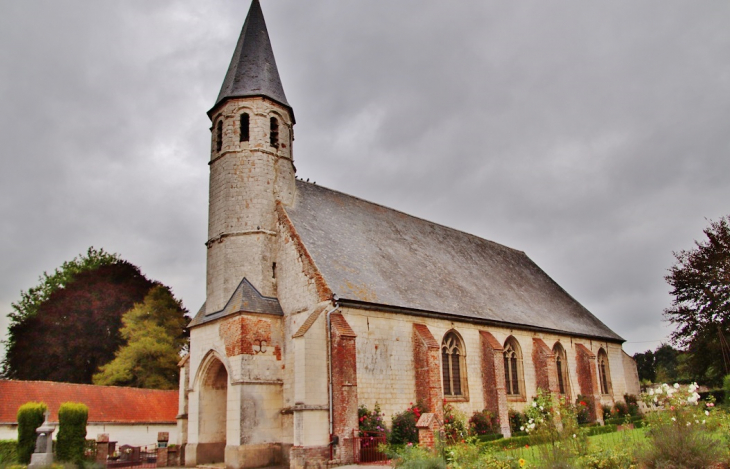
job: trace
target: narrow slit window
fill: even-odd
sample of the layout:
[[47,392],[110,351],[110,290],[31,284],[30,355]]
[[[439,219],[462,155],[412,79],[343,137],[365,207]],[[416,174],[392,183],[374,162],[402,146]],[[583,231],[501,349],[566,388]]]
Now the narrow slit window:
[[219,120],[217,124],[216,131],[216,152],[220,152],[222,150],[223,130],[222,120]]
[[553,348],[553,352],[555,359],[559,390],[561,395],[568,397],[570,393],[570,384],[568,372],[567,354],[561,344],[558,341]]
[[608,362],[608,358],[607,354],[603,348],[600,348],[598,355],[598,362],[599,380],[602,394],[611,394],[611,386],[610,371]]
[[249,141],[250,136],[249,131],[249,113],[243,113],[240,117],[240,142]]
[[278,148],[279,142],[279,127],[278,120],[274,117],[270,117],[270,146]]

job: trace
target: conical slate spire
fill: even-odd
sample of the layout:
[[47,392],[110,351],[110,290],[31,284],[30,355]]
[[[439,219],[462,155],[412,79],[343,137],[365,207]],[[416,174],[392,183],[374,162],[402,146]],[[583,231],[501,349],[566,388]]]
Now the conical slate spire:
[[229,98],[256,96],[263,96],[271,99],[291,109],[287,101],[281,82],[259,0],[253,0],[222,86],[214,107]]

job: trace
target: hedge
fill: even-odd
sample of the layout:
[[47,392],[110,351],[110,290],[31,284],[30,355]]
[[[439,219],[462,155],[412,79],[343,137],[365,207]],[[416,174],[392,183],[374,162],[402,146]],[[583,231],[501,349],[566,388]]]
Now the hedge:
[[84,459],[84,453],[87,421],[88,417],[88,407],[81,403],[66,402],[61,405],[58,412],[59,424],[59,429],[56,446],[56,451],[58,460],[64,462],[71,462],[81,466]]
[[37,436],[36,429],[42,425],[45,419],[45,414],[47,407],[44,403],[34,402],[27,402],[19,407],[17,414],[18,428],[17,455],[17,461],[23,464],[28,464],[35,449]]
[[530,436],[516,436],[511,438],[503,439],[499,439],[488,442],[486,444],[492,447],[503,449],[513,449],[524,446],[530,444]]
[[0,440],[0,466],[3,466],[7,464],[13,464],[18,462],[17,453],[18,442],[15,440]]
[[481,442],[487,442],[496,440],[504,438],[503,437],[503,435],[498,433],[493,434],[476,435],[476,439]]

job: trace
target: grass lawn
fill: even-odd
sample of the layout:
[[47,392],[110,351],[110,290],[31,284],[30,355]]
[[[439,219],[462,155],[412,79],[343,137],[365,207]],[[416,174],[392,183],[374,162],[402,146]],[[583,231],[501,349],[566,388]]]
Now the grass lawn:
[[[631,430],[627,430],[598,435],[589,437],[589,447],[588,451],[591,453],[598,453],[620,449],[624,450],[636,447],[646,441],[646,428]],[[541,459],[539,451],[537,447],[531,446],[509,450],[505,450],[504,454],[516,459],[523,459],[527,461],[528,465],[535,463]]]

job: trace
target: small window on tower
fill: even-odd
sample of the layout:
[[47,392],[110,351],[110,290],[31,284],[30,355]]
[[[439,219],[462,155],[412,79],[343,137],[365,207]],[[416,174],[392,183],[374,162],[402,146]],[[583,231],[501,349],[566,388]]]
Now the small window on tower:
[[240,142],[249,141],[249,114],[243,113],[240,117]]
[[222,121],[223,120],[219,120],[217,124],[216,133],[216,151],[219,152],[222,150],[223,128]]
[[270,117],[270,145],[273,147],[278,148],[279,142],[279,129],[278,120],[274,117]]

